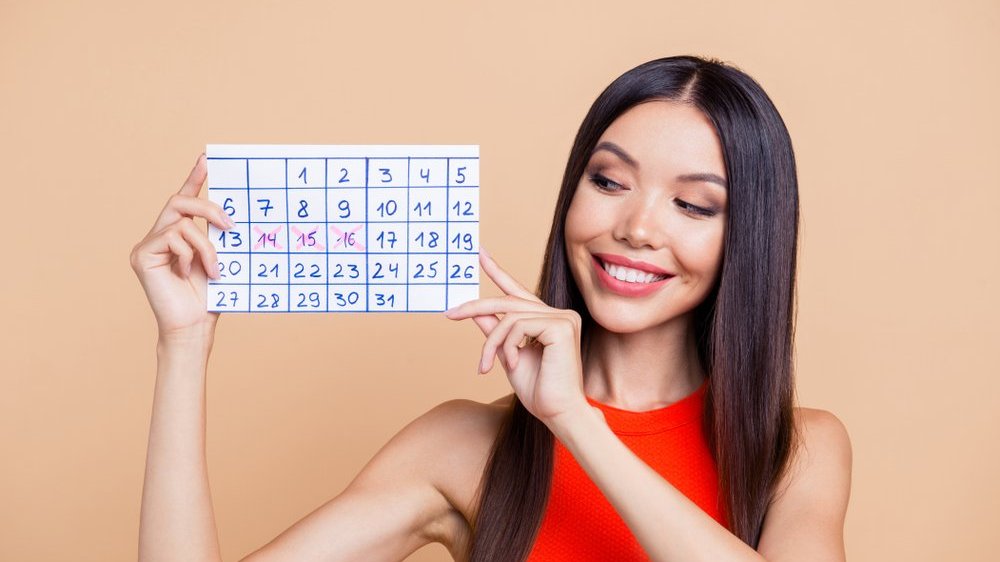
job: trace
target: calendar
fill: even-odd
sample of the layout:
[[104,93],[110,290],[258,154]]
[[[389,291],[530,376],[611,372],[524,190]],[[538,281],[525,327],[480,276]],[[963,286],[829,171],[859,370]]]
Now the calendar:
[[479,297],[479,145],[208,145],[208,197],[221,206],[237,226],[223,231],[210,224],[208,233],[217,251],[219,279],[208,279],[207,310],[221,312],[438,312]]

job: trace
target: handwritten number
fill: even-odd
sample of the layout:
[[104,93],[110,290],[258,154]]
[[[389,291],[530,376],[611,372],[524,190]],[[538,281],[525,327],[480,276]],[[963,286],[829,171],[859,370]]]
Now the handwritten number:
[[338,216],[341,218],[348,218],[351,214],[349,202],[346,200],[341,200],[338,204],[338,209],[343,212]]
[[392,216],[396,213],[398,209],[398,203],[394,200],[389,200],[383,202],[378,205],[377,210],[381,217]]
[[302,218],[306,218],[309,216],[307,210],[308,202],[304,200],[299,200],[300,207],[297,212],[298,217]]
[[223,207],[224,211],[226,212],[228,216],[234,216],[236,212],[235,208],[232,204],[234,200],[231,198],[226,198],[224,202]]

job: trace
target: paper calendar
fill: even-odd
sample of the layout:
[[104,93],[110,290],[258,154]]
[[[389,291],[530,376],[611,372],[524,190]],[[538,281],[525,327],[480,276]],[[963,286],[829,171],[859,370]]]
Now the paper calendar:
[[479,149],[477,145],[208,145],[208,197],[220,205],[237,226],[225,232],[210,225],[208,234],[217,251],[220,278],[208,280],[208,310],[224,312],[436,312],[479,297]]

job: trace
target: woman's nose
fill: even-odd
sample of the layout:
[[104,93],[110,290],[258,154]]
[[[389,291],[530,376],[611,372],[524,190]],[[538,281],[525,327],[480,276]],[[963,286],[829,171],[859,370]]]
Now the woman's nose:
[[655,249],[660,247],[663,243],[664,234],[661,215],[662,210],[658,209],[655,201],[638,198],[623,208],[623,215],[616,225],[615,238],[626,242],[634,248],[648,247]]

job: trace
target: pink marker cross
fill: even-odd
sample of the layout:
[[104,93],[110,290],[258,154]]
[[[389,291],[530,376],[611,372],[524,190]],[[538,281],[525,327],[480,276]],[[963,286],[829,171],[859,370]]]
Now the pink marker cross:
[[273,231],[266,233],[257,226],[254,226],[254,231],[258,238],[257,237],[258,243],[252,248],[256,250],[266,246],[266,243],[270,241],[275,249],[285,249],[277,242],[277,236],[284,225],[278,225]]
[[330,228],[337,237],[338,243],[330,248],[337,248],[341,246],[347,247],[349,245],[358,249],[358,251],[365,251],[365,247],[356,237],[357,232],[363,227],[363,225],[359,225],[349,232],[344,232],[342,231],[334,225],[330,225]]
[[324,251],[325,247],[317,240],[314,235],[318,230],[318,226],[314,228],[309,232],[305,233],[299,230],[296,226],[291,227],[291,229],[296,236],[296,250],[299,250],[303,248],[307,239],[311,237],[313,244],[307,246],[318,251]]

